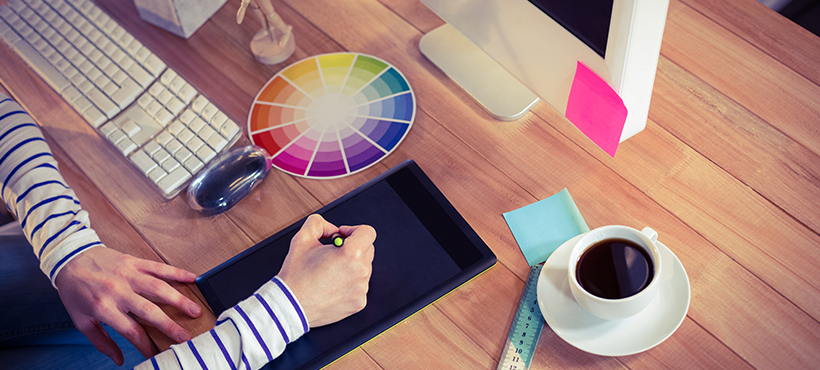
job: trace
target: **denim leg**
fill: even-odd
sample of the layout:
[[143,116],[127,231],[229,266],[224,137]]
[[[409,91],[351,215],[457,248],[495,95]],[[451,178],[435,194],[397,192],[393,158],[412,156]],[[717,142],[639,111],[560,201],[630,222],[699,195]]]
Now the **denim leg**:
[[[76,330],[70,317],[63,305],[55,288],[39,268],[39,264],[31,246],[23,236],[0,236],[0,319],[0,351],[1,367],[5,369],[93,369],[116,368],[115,364],[106,356],[98,351],[83,334]],[[143,357],[130,343],[109,327],[104,326],[123,351],[125,363],[130,368],[143,361]]]
[[41,272],[37,258],[27,240],[22,236],[1,236],[0,241],[0,303],[0,315],[3,319],[0,323],[0,344],[9,340],[32,334],[75,328],[70,317],[63,305],[56,290],[51,284],[48,278]]

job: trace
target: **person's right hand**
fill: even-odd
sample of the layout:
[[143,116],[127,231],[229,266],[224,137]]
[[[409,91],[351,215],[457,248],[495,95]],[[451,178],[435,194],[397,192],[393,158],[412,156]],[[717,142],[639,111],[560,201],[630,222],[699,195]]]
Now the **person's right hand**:
[[[333,323],[362,310],[367,302],[366,296],[369,286],[375,249],[373,243],[376,237],[376,231],[369,225],[336,227],[316,213],[308,217],[305,223],[291,241],[290,250],[278,275],[291,289],[303,308],[310,327],[317,327]],[[323,245],[318,239],[331,237],[336,231],[345,237],[344,245],[338,248],[332,245]]]

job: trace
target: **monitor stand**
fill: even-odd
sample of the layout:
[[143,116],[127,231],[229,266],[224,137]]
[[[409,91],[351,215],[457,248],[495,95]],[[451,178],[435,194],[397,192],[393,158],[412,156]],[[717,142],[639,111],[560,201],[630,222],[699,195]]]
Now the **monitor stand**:
[[448,24],[442,26],[429,32],[420,39],[419,46],[422,53],[475,99],[486,110],[496,119],[507,121],[518,119],[531,109],[540,99],[493,59],[453,27]]

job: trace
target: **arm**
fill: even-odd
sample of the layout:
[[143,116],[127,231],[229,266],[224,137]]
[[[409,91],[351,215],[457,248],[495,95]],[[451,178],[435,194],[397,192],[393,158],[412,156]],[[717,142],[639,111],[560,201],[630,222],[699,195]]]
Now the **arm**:
[[172,288],[160,278],[190,283],[196,278],[192,273],[159,263],[135,258],[104,247],[96,233],[90,226],[88,213],[82,208],[75,194],[61,176],[57,164],[39,128],[28,114],[14,101],[0,93],[0,194],[11,212],[17,217],[40,262],[40,268],[57,289],[75,325],[97,348],[119,364],[123,362],[122,353],[101,327],[100,323],[105,322],[128,339],[148,358],[158,351],[140,325],[134,321],[129,312],[146,319],[168,336],[179,341],[187,340],[191,336],[143,295],[168,303],[193,316],[198,316],[200,311],[196,304]]
[[[318,215],[311,215],[292,240],[289,251],[279,275],[261,287],[255,294],[221,314],[214,329],[185,343],[172,346],[169,350],[139,365],[136,369],[219,368],[258,369],[282,353],[287,344],[299,338],[312,327],[322,326],[342,319],[365,308],[374,251],[375,230],[368,226],[344,226],[337,228]],[[330,237],[335,231],[347,236],[344,246],[340,248],[321,244],[318,239]]]

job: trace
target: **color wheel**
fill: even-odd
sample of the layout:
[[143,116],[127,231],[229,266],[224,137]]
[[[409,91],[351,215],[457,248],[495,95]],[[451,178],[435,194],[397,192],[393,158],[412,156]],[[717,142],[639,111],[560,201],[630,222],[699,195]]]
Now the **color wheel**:
[[408,133],[415,116],[415,97],[406,79],[394,66],[376,57],[357,53],[334,53],[314,56],[292,64],[275,75],[260,91],[254,100],[248,120],[250,138],[253,143],[265,148],[272,156],[272,165],[292,175],[310,178],[337,178],[361,171],[376,163],[394,150]]

